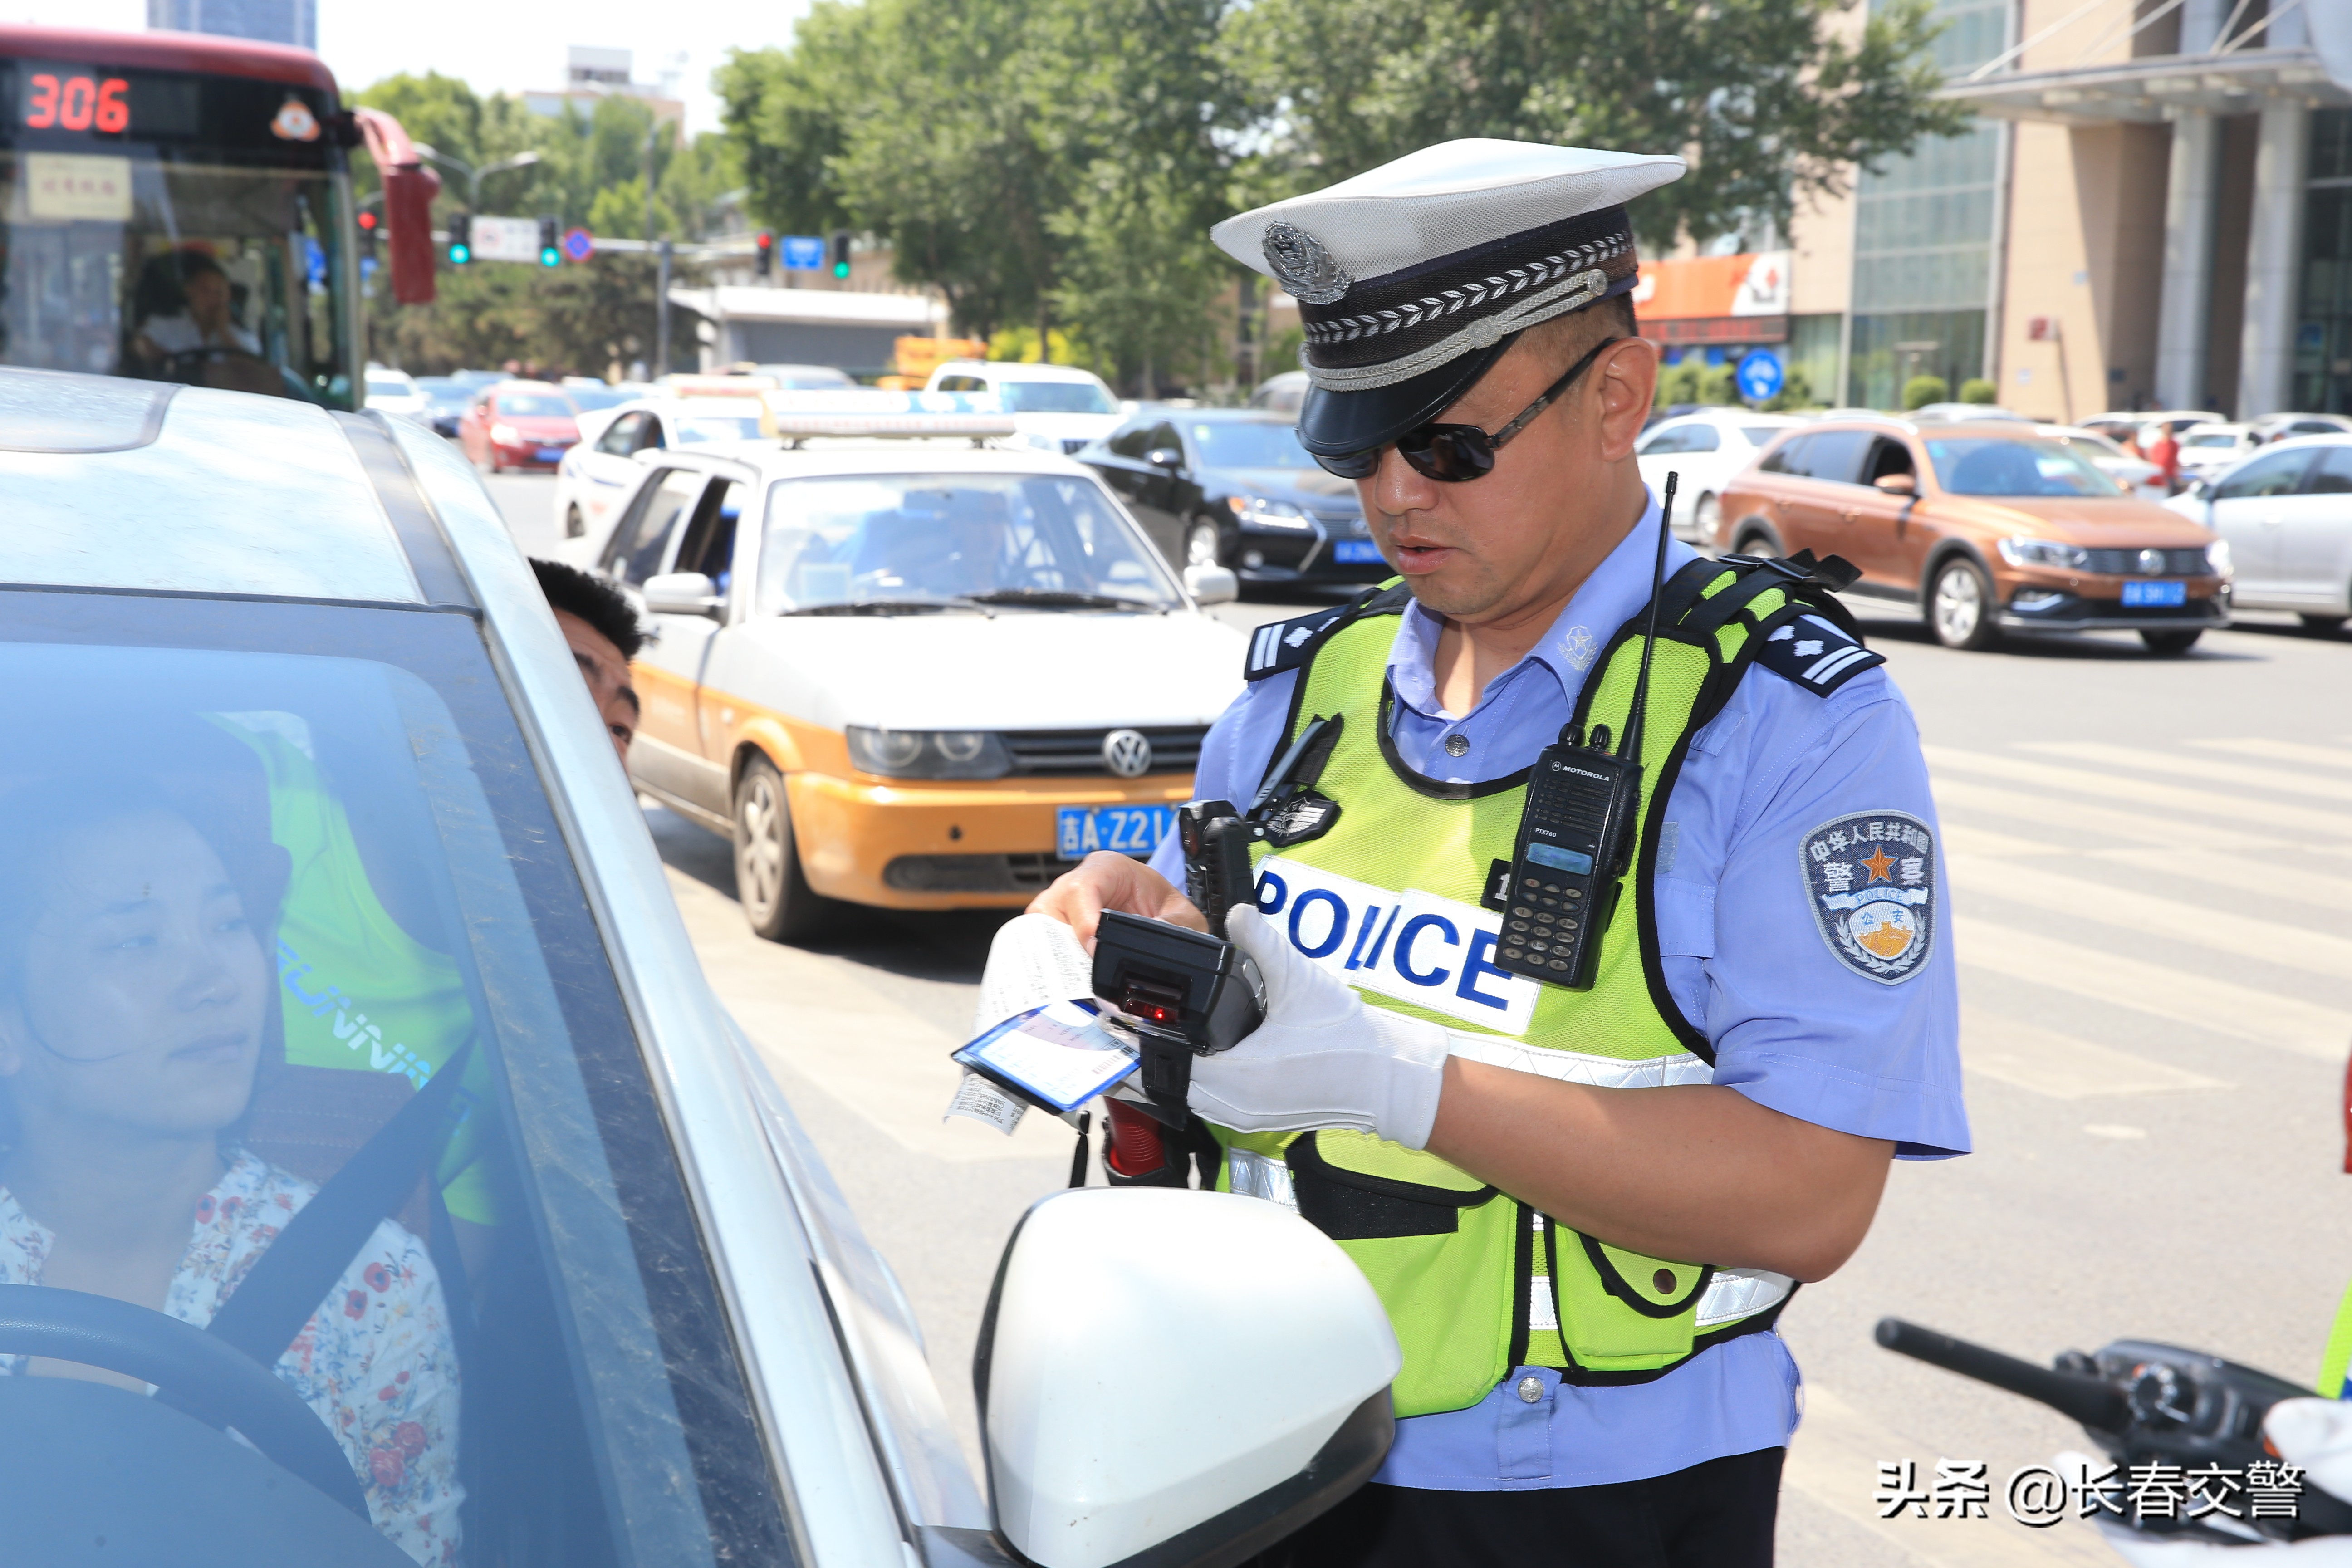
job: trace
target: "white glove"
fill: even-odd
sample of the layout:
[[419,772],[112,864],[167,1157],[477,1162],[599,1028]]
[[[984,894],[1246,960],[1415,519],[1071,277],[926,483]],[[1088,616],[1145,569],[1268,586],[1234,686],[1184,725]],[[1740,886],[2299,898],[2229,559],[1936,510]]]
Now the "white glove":
[[[2304,1468],[2306,1485],[2352,1500],[2352,1403],[2314,1397],[2280,1401],[2266,1415],[2263,1430],[2284,1462]],[[2222,1568],[2248,1563],[2247,1548],[2203,1542],[2168,1542],[2102,1519],[2101,1534],[2135,1568]],[[2323,1536],[2270,1549],[2294,1555],[2295,1563],[2282,1568],[2352,1568],[2352,1536]],[[2267,1563],[2276,1559],[2266,1556],[2256,1560]]]
[[1232,942],[1258,963],[1265,984],[1268,1011],[1261,1026],[1229,1051],[1192,1059],[1189,1102],[1195,1112],[1219,1125],[1243,1131],[1297,1131],[1328,1127],[1354,1128],[1417,1150],[1425,1145],[1434,1121],[1450,1042],[1442,1026],[1389,1010],[1366,1007],[1356,992],[1302,954],[1253,908],[1232,911],[1226,926]]

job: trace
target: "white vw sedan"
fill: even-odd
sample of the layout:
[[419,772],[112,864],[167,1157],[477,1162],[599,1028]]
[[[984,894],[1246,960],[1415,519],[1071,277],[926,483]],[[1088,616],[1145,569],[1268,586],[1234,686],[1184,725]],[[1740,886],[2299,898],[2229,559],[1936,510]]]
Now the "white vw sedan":
[[[219,391],[0,369],[0,675],[13,703],[0,789],[0,1016],[14,1021],[0,1103],[0,1534],[9,1563],[172,1563],[176,1568],[402,1568],[529,1563],[856,1568],[1230,1564],[1273,1542],[1370,1475],[1388,1448],[1396,1344],[1369,1285],[1336,1245],[1277,1205],[1231,1194],[1091,1189],[1043,1200],[1008,1242],[976,1352],[987,1501],[962,1461],[903,1291],[866,1241],[762,1061],[705,984],[640,814],[536,582],[463,458],[413,423]],[[1148,585],[1176,614],[1172,588],[1105,569],[1105,595]],[[100,1233],[59,1190],[106,1194]],[[1023,674],[1050,680],[1066,649]]]
[[[783,939],[819,929],[829,900],[904,909],[1020,906],[1076,858],[1100,848],[1147,856],[1172,827],[1208,726],[1240,688],[1244,637],[1198,608],[1201,596],[1232,596],[1230,573],[1194,568],[1190,592],[1091,469],[1059,456],[931,434],[944,428],[1003,430],[1003,416],[783,416],[787,439],[667,453],[649,465],[593,566],[639,595],[659,635],[635,667],[644,713],[629,766],[639,789],[734,843],[744,911],[761,934]],[[892,436],[793,437],[817,430],[889,430]]]

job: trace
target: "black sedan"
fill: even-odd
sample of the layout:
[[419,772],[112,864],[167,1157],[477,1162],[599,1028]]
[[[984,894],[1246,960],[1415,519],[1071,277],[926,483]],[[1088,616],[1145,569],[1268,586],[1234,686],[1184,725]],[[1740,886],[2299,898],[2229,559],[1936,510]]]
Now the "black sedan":
[[1354,484],[1320,470],[1297,441],[1292,417],[1258,409],[1185,409],[1145,406],[1107,437],[1075,454],[1102,475],[1170,558],[1181,565],[1218,564],[1234,569],[1244,584],[1351,586],[1381,581],[1391,574],[1369,535]]

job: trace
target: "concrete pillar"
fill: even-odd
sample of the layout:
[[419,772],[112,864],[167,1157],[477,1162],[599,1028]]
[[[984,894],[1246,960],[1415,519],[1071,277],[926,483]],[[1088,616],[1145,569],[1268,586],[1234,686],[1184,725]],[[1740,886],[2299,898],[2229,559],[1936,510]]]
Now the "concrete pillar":
[[2250,231],[2238,404],[2239,418],[2254,418],[2288,408],[2299,296],[2309,134],[2309,108],[2294,101],[2275,103],[2261,114]]
[[2220,140],[2220,123],[2209,110],[2186,110],[2173,122],[2167,198],[2164,265],[2159,308],[2155,388],[2158,404],[2174,409],[2204,407],[2208,383],[2206,357],[2214,240]]

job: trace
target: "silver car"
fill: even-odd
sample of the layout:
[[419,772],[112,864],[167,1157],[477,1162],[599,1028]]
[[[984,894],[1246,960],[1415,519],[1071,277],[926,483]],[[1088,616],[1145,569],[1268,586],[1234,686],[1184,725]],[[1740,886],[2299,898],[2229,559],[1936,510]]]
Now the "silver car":
[[203,389],[0,369],[0,667],[13,700],[0,787],[0,1501],[8,1561],[369,1568],[463,1564],[1224,1563],[1257,1550],[1346,1494],[1385,1454],[1397,1348],[1369,1286],[1336,1246],[1277,1205],[1226,1194],[1090,1190],[1035,1205],[1007,1245],[977,1353],[987,1490],[964,1468],[909,1309],[755,1052],[705,984],[635,802],[534,579],[462,456],[411,423]]
[[2334,630],[2352,616],[2352,434],[2294,437],[2261,448],[2239,464],[2205,479],[2165,505],[2214,531],[2230,549],[2235,574],[2232,599],[2235,607],[2292,611],[2313,629]]

